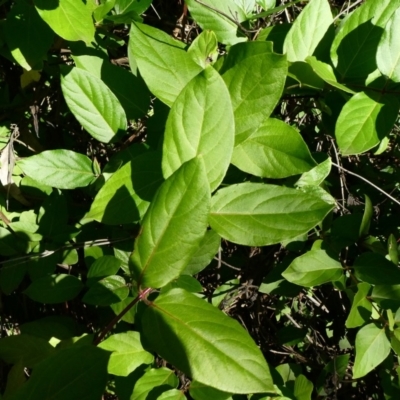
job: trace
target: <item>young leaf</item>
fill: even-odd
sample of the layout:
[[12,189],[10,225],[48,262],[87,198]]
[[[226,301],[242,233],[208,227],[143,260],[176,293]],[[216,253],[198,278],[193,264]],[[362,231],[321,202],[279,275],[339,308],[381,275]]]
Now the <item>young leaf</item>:
[[299,179],[295,184],[295,186],[301,188],[306,186],[315,185],[320,185],[326,179],[329,174],[331,170],[332,162],[330,156],[325,160],[312,169],[302,174],[302,175]]
[[367,295],[368,295],[372,285],[365,283],[360,283],[357,285],[358,291],[354,297],[351,309],[349,314],[344,325],[348,328],[355,328],[363,325],[369,321],[372,311],[372,306],[371,302],[367,299]]
[[[198,248],[196,252],[182,273],[188,275],[194,275],[198,273],[208,266],[218,251],[220,247],[221,243],[221,238],[216,232],[212,230],[208,230],[200,243]],[[1,286],[1,280],[0,283]]]
[[84,2],[80,0],[35,0],[34,3],[37,10],[40,16],[51,28],[54,32],[67,41],[77,41],[82,40],[88,44],[94,39],[95,29],[89,8],[85,6]]
[[290,30],[285,39],[284,46],[284,51],[287,55],[287,59],[292,62],[305,60],[307,56],[311,56],[329,28],[333,21],[329,3],[327,0],[311,0],[306,6],[301,13],[295,20]]
[[62,75],[61,82],[61,86],[65,100],[69,108],[76,118],[81,124],[93,137],[101,142],[108,143],[113,139],[116,133],[120,133],[126,130],[127,125],[125,112],[117,98],[103,82],[92,74],[75,67]]
[[52,275],[43,277],[32,282],[28,288],[23,292],[30,298],[35,301],[47,304],[53,304],[60,303],[71,300],[76,297],[83,287],[82,282],[74,276],[65,274],[60,274],[58,275]]
[[280,120],[269,118],[261,125],[234,148],[232,159],[232,163],[237,167],[243,171],[258,176],[278,179],[299,174],[308,171],[316,165],[307,146],[298,131]]
[[198,74],[202,69],[184,49],[184,44],[172,38],[164,32],[144,24],[133,23],[131,27],[129,43],[129,48],[134,56],[142,76],[152,93],[167,105],[171,106],[180,92],[192,78]]
[[296,379],[294,383],[294,393],[296,400],[311,400],[312,396],[313,389],[313,385],[312,382],[307,379],[304,375],[300,374],[300,375],[296,377]]
[[247,333],[237,321],[231,319],[207,302],[181,289],[173,289],[168,292],[159,296],[144,312],[142,320],[143,332],[151,347],[166,360],[197,381],[222,391],[237,393],[275,392],[269,369],[261,352]]
[[[246,41],[243,31],[242,33],[238,28],[238,23],[245,21],[247,16],[246,14],[237,1],[226,2],[222,2],[218,0],[204,0],[203,4],[201,4],[195,0],[186,0],[186,5],[187,3],[191,15],[203,30],[211,30],[215,32],[219,42],[228,45],[232,45],[236,43]],[[233,22],[236,17],[237,19],[237,23]]]
[[370,199],[367,195],[364,195],[365,199],[365,208],[362,220],[360,227],[360,237],[364,237],[368,235],[370,227],[372,216],[373,218],[374,211],[372,203]]
[[190,54],[195,62],[203,68],[206,68],[209,64],[215,62],[218,56],[218,42],[215,33],[212,31],[207,30],[200,33],[200,35],[195,38],[191,44],[188,50],[188,54]]
[[4,30],[5,39],[8,47],[15,60],[26,70],[37,69],[42,69],[42,61],[45,57],[48,50],[53,42],[54,36],[46,23],[41,19],[33,5],[21,1],[14,4],[5,21]]
[[177,377],[174,372],[169,369],[163,367],[161,368],[148,370],[143,376],[139,378],[135,384],[133,392],[131,395],[130,400],[147,400],[151,391],[152,397],[156,398],[171,387],[172,388],[176,388],[179,382]]
[[233,149],[235,132],[233,111],[229,93],[221,77],[212,67],[208,67],[189,82],[177,98],[170,111],[165,130],[163,148],[163,168],[164,176],[168,177],[187,161],[197,156],[202,155],[206,169],[211,191],[215,190],[222,181],[230,162]]
[[136,157],[131,161],[127,163],[111,176],[97,194],[88,212],[80,223],[84,223],[94,220],[110,225],[129,224],[139,221],[144,215],[157,189],[163,181],[161,166],[161,154],[158,152],[149,152]]
[[210,189],[203,161],[199,158],[194,158],[183,165],[160,186],[143,220],[141,232],[135,242],[134,251],[130,259],[132,271],[139,285],[146,287],[162,287],[180,275],[196,251],[206,231],[208,214],[210,205]]
[[212,228],[222,237],[235,243],[252,246],[260,246],[278,243],[284,240],[292,239],[307,232],[318,224],[334,208],[334,201],[327,193],[323,196],[319,193],[305,193],[298,190],[272,185],[246,182],[221,189],[213,196],[209,221]]
[[119,376],[127,376],[142,364],[149,364],[153,362],[154,357],[149,353],[143,349],[140,340],[140,336],[138,332],[128,332],[124,333],[120,333],[112,335],[98,345],[98,347],[112,352],[108,365],[108,373]]
[[[388,238],[388,254],[393,264],[397,266],[399,262],[399,252],[396,237],[392,234],[390,234]],[[0,281],[1,283],[1,278]]]
[[358,8],[345,20],[335,38],[331,48],[331,58],[333,63],[340,75],[342,80],[348,78],[365,78],[367,75],[376,70],[376,55],[378,46],[385,27],[392,15],[400,5],[400,0],[379,0],[381,1],[368,0]]
[[269,42],[252,42],[235,45],[230,51],[224,65],[224,69],[223,78],[230,92],[235,119],[236,145],[246,139],[272,112],[279,100],[282,94],[287,74],[287,62],[285,57],[272,52],[272,44]]
[[43,361],[34,369],[32,374],[28,381],[18,390],[11,396],[9,400],[25,400],[30,399],[53,400],[69,400],[74,399],[97,400],[101,398],[104,392],[108,377],[107,368],[109,353],[103,350],[93,346],[81,345],[76,345],[59,350],[52,356]]
[[111,275],[91,285],[87,293],[83,296],[82,301],[87,304],[102,306],[106,306],[117,303],[123,301],[127,297],[129,293],[129,289],[123,277],[116,275]]
[[400,82],[400,45],[398,40],[395,39],[400,35],[399,25],[400,27],[400,9],[397,9],[393,14],[387,23],[382,35],[377,51],[376,58],[377,65],[381,73],[395,82]]
[[370,284],[379,285],[393,285],[400,284],[400,269],[382,255],[375,253],[369,253],[369,252],[361,255],[356,259],[353,266],[355,274],[357,278]]
[[72,189],[89,185],[90,182],[94,180],[95,176],[92,169],[92,163],[89,158],[82,154],[63,149],[64,150],[49,150],[33,156],[23,159],[18,162],[18,166],[22,169],[25,174],[40,183],[61,189]]
[[91,265],[87,274],[87,286],[91,286],[95,282],[101,279],[111,275],[115,275],[121,267],[122,262],[114,256],[110,256],[106,255],[99,258],[95,260],[93,264]]
[[327,254],[324,250],[312,250],[296,258],[282,274],[282,276],[290,282],[294,283],[300,286],[304,286],[308,287],[320,285],[327,282],[339,280],[343,273],[343,269],[340,263],[329,256]]
[[384,361],[389,354],[391,347],[385,331],[385,327],[381,328],[372,323],[365,326],[358,331],[355,344],[356,354],[353,370],[353,379],[357,379],[363,377]]
[[390,95],[374,95],[363,92],[359,92],[352,97],[344,106],[338,118],[335,131],[336,138],[340,149],[343,155],[359,154],[371,149],[379,143],[391,130],[396,120],[399,109],[399,103],[396,98]]

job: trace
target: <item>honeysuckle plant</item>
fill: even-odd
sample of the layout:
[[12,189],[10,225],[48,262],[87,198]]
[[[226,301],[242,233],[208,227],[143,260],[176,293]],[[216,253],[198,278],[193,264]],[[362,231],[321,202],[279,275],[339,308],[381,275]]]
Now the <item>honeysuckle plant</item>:
[[[180,33],[174,35],[157,11],[173,4],[148,0],[15,0],[2,2],[0,107],[1,181],[4,189],[0,194],[1,398],[5,400],[130,399],[307,399],[330,396],[330,380],[341,397],[353,390],[379,398],[399,395],[397,356],[400,352],[400,277],[398,249],[398,150],[397,128],[400,87],[400,0],[348,2],[340,9],[335,1],[319,0],[284,2],[265,0],[186,0],[181,6]],[[246,297],[260,319],[266,312],[260,297],[273,299],[273,326],[283,353],[264,343],[244,321],[228,311]],[[250,248],[267,255],[257,266],[258,276],[244,281],[250,269],[229,260],[228,253]],[[327,347],[317,366],[300,354],[323,336]],[[215,278],[212,294],[207,287],[206,270],[222,271],[223,264],[237,272]],[[369,374],[380,377],[376,393],[364,381]],[[307,326],[307,318],[323,320],[320,333]],[[317,308],[304,311],[299,295],[309,298]],[[334,297],[338,311],[329,310],[329,296]],[[294,313],[301,315],[305,322],[296,323]],[[286,355],[279,360],[272,353]]]

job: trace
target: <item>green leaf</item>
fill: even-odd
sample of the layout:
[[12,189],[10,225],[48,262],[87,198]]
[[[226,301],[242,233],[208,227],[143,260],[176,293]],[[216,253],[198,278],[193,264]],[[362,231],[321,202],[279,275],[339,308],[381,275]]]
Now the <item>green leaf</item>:
[[18,254],[19,250],[15,240],[16,236],[8,230],[0,226],[0,255],[7,256]]
[[307,379],[304,375],[300,374],[301,375],[297,376],[294,384],[294,393],[296,400],[311,400],[311,398],[313,390],[313,386],[312,382]]
[[233,46],[228,55],[224,65],[224,69],[223,78],[230,92],[235,119],[236,143],[237,144],[246,139],[271,114],[278,102],[283,92],[288,67],[286,57],[272,52],[272,43],[268,42],[250,42]]
[[376,54],[376,61],[380,72],[388,78],[395,82],[400,82],[400,42],[395,38],[398,38],[400,34],[400,9],[397,9],[393,14],[387,23],[382,35]]
[[364,253],[356,259],[353,266],[355,275],[358,279],[374,285],[393,285],[400,284],[400,269],[382,255],[375,253]]
[[119,376],[127,376],[142,364],[149,364],[153,362],[154,357],[149,353],[143,349],[140,340],[140,336],[138,332],[128,332],[124,333],[114,334],[98,345],[98,347],[112,352],[108,365],[108,373]]
[[308,148],[298,131],[282,121],[270,118],[268,119],[235,147],[232,158],[232,164],[245,172],[258,176],[278,179],[303,173],[313,168],[316,164],[312,157]]
[[125,14],[132,11],[138,14],[139,15],[146,11],[149,6],[151,5],[152,1],[153,0],[116,0],[115,3],[115,10],[117,14]]
[[29,287],[24,292],[28,297],[35,301],[47,304],[53,304],[60,303],[71,300],[77,296],[83,287],[82,282],[77,278],[75,276],[63,274],[51,275],[40,278],[31,283]]
[[158,152],[150,152],[139,156],[124,165],[116,172],[110,178],[99,191],[94,200],[89,211],[80,223],[84,223],[94,220],[111,225],[130,224],[140,220],[144,215],[157,189],[163,181],[161,166],[161,154]]
[[391,308],[394,303],[398,308],[400,305],[400,284],[395,284],[393,285],[378,285],[374,286],[371,294],[371,298],[376,302],[387,308]]
[[107,366],[109,353],[94,346],[76,346],[76,345],[57,351],[53,356],[48,358],[39,364],[34,370],[30,378],[9,400],[25,400],[29,399],[54,400],[69,400],[74,399],[97,400],[101,398],[104,392],[108,377],[107,372]]
[[205,169],[202,159],[195,158],[183,165],[160,186],[143,220],[141,232],[135,242],[135,248],[130,260],[132,271],[139,285],[146,287],[162,287],[180,275],[196,251],[206,231],[210,202],[210,191]]
[[5,21],[4,30],[5,39],[8,47],[11,53],[18,64],[28,71],[32,69],[42,69],[42,61],[46,56],[47,52],[51,45],[54,38],[52,32],[39,16],[34,6],[24,1],[19,1],[14,4]]
[[180,92],[192,78],[196,76],[202,69],[184,49],[183,43],[171,38],[168,34],[147,25],[137,23],[133,23],[131,27],[129,43],[129,48],[134,56],[142,76],[152,93],[167,105],[171,106]]
[[213,230],[208,230],[203,238],[200,243],[197,250],[188,264],[182,273],[189,275],[194,275],[198,273],[208,266],[211,262],[218,251],[220,247],[221,243],[221,237]]
[[116,275],[111,275],[91,285],[87,293],[83,296],[82,301],[87,304],[102,306],[107,306],[112,304],[117,303],[123,300],[127,297],[129,293],[129,289],[123,277]]
[[355,92],[349,88],[337,82],[337,79],[334,73],[333,69],[330,65],[318,60],[313,56],[308,56],[305,60],[312,68],[315,73],[322,79],[331,86],[343,91],[351,94],[355,94]]
[[382,0],[380,1],[368,0],[358,8],[345,20],[335,38],[331,48],[331,58],[336,69],[341,76],[341,80],[349,78],[366,78],[366,76],[377,69],[376,58],[377,50],[382,34],[387,23],[400,4],[400,0]]
[[[15,261],[15,263],[11,262],[4,266],[0,269],[0,289],[4,294],[9,295],[20,285],[24,278],[27,270],[27,262]],[[0,246],[0,254],[2,254],[2,248],[3,242]],[[14,240],[11,234],[10,240]],[[0,237],[1,241],[3,239]],[[2,230],[5,228],[1,228]]]
[[49,356],[53,354],[54,348],[45,339],[26,334],[4,337],[0,341],[0,358],[7,363],[12,364],[20,363],[25,367],[31,368]]
[[62,189],[72,189],[89,185],[94,180],[95,176],[92,169],[92,163],[89,158],[82,154],[63,149],[64,150],[49,150],[19,161],[18,165],[26,175],[34,179],[40,183]]
[[300,286],[304,286],[308,287],[320,285],[327,282],[339,280],[343,273],[343,269],[340,263],[329,256],[327,254],[324,250],[312,250],[296,258],[282,274],[282,276],[290,282],[294,283]]
[[323,181],[327,178],[331,170],[332,162],[330,156],[325,160],[312,169],[302,174],[302,175],[299,179],[295,184],[295,186],[301,188],[306,186],[315,185],[321,185]]
[[234,119],[229,93],[221,77],[212,67],[208,67],[189,82],[179,95],[173,105],[169,114],[164,135],[163,152],[163,168],[164,176],[168,177],[187,161],[199,155],[203,156],[211,191],[215,190],[222,181],[230,162],[233,149],[235,132]]
[[89,43],[94,39],[95,29],[90,11],[81,0],[35,0],[35,6],[40,16],[51,28],[59,36],[68,41],[77,41],[82,40],[87,43]]
[[287,55],[287,59],[292,62],[305,60],[307,56],[311,56],[329,28],[333,21],[329,3],[327,0],[311,0],[306,6],[301,13],[295,20],[290,30],[285,39],[284,46],[284,51]]
[[386,335],[385,328],[380,328],[373,323],[372,323],[365,326],[358,331],[355,344],[356,354],[353,370],[353,379],[357,379],[366,375],[381,363],[389,354],[391,348],[390,343]]
[[182,390],[175,389],[171,389],[161,394],[157,399],[158,400],[185,400],[187,399]]
[[121,133],[126,130],[127,125],[125,112],[117,98],[105,84],[98,78],[92,74],[75,67],[63,74],[61,80],[61,86],[65,100],[69,108],[79,122],[93,137],[101,142],[107,143],[114,139],[116,133]]
[[[209,221],[212,228],[222,237],[235,243],[252,246],[260,246],[278,243],[284,240],[292,239],[307,232],[321,222],[328,213],[334,206],[334,201],[325,191],[326,195],[306,193],[293,189],[272,185],[247,182],[219,190],[212,198],[211,212]],[[325,201],[329,198],[329,202]]]
[[231,400],[232,398],[230,393],[222,392],[209,386],[193,380],[190,385],[189,390],[190,396],[195,400],[211,400],[209,399],[218,400]]
[[390,259],[393,263],[393,264],[397,266],[399,262],[399,252],[396,237],[392,234],[390,234],[388,238],[388,254],[390,258]]
[[359,154],[369,150],[378,144],[391,130],[396,120],[399,109],[399,104],[396,98],[390,95],[374,95],[363,92],[359,92],[352,97],[344,106],[338,118],[335,131],[336,138],[340,149],[343,155]]
[[372,286],[366,283],[359,283],[357,286],[358,290],[353,300],[352,306],[349,314],[344,325],[348,328],[355,328],[363,325],[369,321],[372,311],[372,306],[371,302],[367,298],[367,297]]
[[190,46],[188,50],[188,54],[190,54],[195,62],[200,66],[205,69],[208,65],[216,60],[218,56],[218,43],[216,35],[213,31],[207,30],[200,33],[193,41]]
[[198,280],[191,276],[187,275],[181,275],[175,280],[174,280],[162,288],[162,292],[165,292],[173,288],[180,288],[192,293],[200,293],[204,290],[201,284]]
[[[288,77],[292,78],[299,83],[299,87],[305,89],[320,90],[324,89],[325,85],[324,80],[317,75],[314,71],[310,65],[305,62],[301,61],[297,61],[292,63],[289,67],[288,73]],[[289,87],[285,90],[290,91]]]
[[91,286],[95,282],[101,279],[111,275],[115,275],[121,267],[122,263],[120,260],[113,256],[105,255],[95,260],[93,264],[91,265],[87,274],[87,286]]
[[130,400],[147,400],[150,392],[151,392],[152,397],[156,398],[164,392],[170,388],[177,388],[179,381],[174,372],[169,369],[165,368],[160,368],[158,369],[151,369],[146,372],[142,377],[138,379],[134,387],[133,392],[130,397]]
[[365,199],[365,208],[362,220],[360,227],[360,237],[367,236],[369,232],[371,220],[373,216],[374,212],[373,206],[371,201],[369,197],[366,195],[364,195]]
[[191,15],[200,27],[204,30],[211,30],[215,32],[219,42],[228,45],[232,45],[236,43],[246,41],[246,39],[243,32],[238,29],[238,25],[233,21],[236,17],[239,23],[246,20],[247,16],[243,9],[239,6],[239,1],[223,2],[216,0],[204,0],[202,5],[194,0],[185,0]]
[[197,381],[219,390],[234,393],[246,393],[275,392],[269,369],[261,352],[244,329],[237,321],[231,319],[207,302],[181,289],[173,289],[168,292],[159,296],[144,312],[142,320],[143,332],[150,345],[160,356]]

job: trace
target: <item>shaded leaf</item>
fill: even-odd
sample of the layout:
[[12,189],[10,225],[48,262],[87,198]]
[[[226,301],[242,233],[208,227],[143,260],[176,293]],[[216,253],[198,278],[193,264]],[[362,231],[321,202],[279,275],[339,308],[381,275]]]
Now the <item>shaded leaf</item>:
[[308,171],[316,165],[306,144],[297,130],[279,120],[270,118],[268,119],[234,148],[232,159],[232,163],[237,167],[243,171],[258,176],[278,179],[299,174]]
[[101,306],[105,306],[117,303],[123,300],[127,297],[129,293],[129,289],[123,277],[116,275],[111,275],[91,285],[89,289],[82,299],[83,303]]
[[209,221],[212,228],[222,237],[235,243],[252,246],[259,246],[268,245],[291,239],[307,232],[321,222],[326,215],[334,206],[334,200],[325,192],[312,194],[293,189],[272,185],[246,182],[221,189],[213,196]]
[[366,283],[360,283],[357,285],[358,291],[354,297],[351,309],[349,314],[344,325],[348,328],[353,328],[361,326],[365,324],[370,318],[372,311],[372,306],[371,302],[367,298],[367,296],[372,286]]
[[241,325],[236,321],[231,319],[207,302],[181,289],[173,289],[168,292],[159,296],[145,311],[142,318],[143,332],[150,345],[160,356],[197,381],[222,391],[238,393],[275,392],[268,366],[261,352]]
[[382,255],[370,252],[361,255],[356,259],[353,266],[355,275],[357,278],[370,284],[379,285],[395,285],[400,284],[400,269]]
[[127,125],[125,113],[119,101],[103,81],[92,74],[75,67],[70,70],[64,72],[61,79],[61,86],[65,100],[69,108],[79,122],[93,137],[101,142],[107,143],[114,139],[115,135],[126,130]]
[[85,155],[68,150],[51,150],[45,151],[33,156],[23,159],[18,162],[18,166],[22,169],[25,174],[40,183],[61,189],[72,189],[89,185],[94,180],[95,176],[92,169],[92,161]]
[[122,263],[120,260],[113,256],[105,255],[95,260],[93,264],[91,265],[87,274],[87,285],[91,286],[92,283],[96,282],[100,279],[111,275],[115,275],[121,267]]
[[289,281],[298,285],[308,287],[320,285],[327,282],[339,280],[343,273],[343,269],[340,263],[329,256],[327,254],[324,250],[312,250],[296,258],[282,274],[283,277]]
[[141,232],[135,242],[135,247],[130,260],[132,271],[139,285],[146,287],[162,287],[180,275],[196,251],[206,231],[208,215],[210,204],[210,191],[205,169],[202,159],[195,158],[183,165],[160,186],[143,220]]
[[212,67],[208,67],[189,82],[179,95],[173,105],[169,114],[164,135],[163,150],[163,168],[164,176],[168,177],[187,161],[202,154],[210,186],[212,191],[216,189],[222,181],[229,165],[233,149],[235,129],[233,113],[229,93],[221,77]]
[[230,393],[222,392],[209,386],[193,380],[190,385],[189,390],[191,397],[195,400],[207,400],[211,399],[216,400],[231,400],[232,396]]

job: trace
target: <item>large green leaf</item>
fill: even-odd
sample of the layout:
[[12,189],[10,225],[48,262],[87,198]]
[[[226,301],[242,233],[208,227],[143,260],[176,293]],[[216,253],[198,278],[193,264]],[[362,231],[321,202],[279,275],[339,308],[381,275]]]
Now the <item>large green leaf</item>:
[[133,23],[131,27],[129,43],[129,48],[134,56],[140,71],[141,75],[154,95],[166,104],[171,106],[180,92],[192,78],[198,74],[202,69],[184,49],[184,44],[172,38],[167,34],[159,30],[144,24]]
[[9,398],[9,400],[69,400],[73,399],[98,400],[103,396],[108,377],[107,368],[109,353],[103,350],[93,346],[79,346],[75,345],[58,351],[52,356],[40,363],[33,371],[32,375],[26,383]]
[[94,180],[95,176],[93,172],[91,160],[85,155],[68,150],[49,150],[19,161],[18,165],[26,175],[34,179],[40,183],[62,189],[72,189],[89,185],[90,182]]
[[195,0],[185,0],[191,15],[203,30],[210,30],[214,31],[217,37],[220,42],[228,45],[232,45],[236,43],[246,41],[246,37],[238,28],[238,24],[234,22],[236,18],[238,23],[245,21],[247,16],[245,10],[240,6],[240,2],[236,0],[232,1],[208,0],[203,1],[204,4],[201,4]]
[[311,0],[306,6],[301,13],[295,20],[290,30],[286,36],[284,44],[284,51],[287,55],[287,59],[292,62],[299,61],[305,61],[307,56],[311,56],[329,28],[333,21],[329,3],[327,0]]
[[48,26],[39,16],[34,6],[24,1],[19,1],[14,4],[5,21],[4,29],[5,39],[8,47],[11,53],[18,64],[27,70],[34,69],[42,69],[42,61],[45,57],[48,50],[53,42],[54,36]]
[[381,73],[390,79],[396,82],[400,82],[400,42],[397,37],[400,37],[400,9],[397,9],[386,25],[377,50],[376,59],[377,65]]
[[61,82],[61,86],[65,100],[70,110],[85,129],[97,140],[107,143],[111,141],[117,133],[122,134],[126,129],[127,125],[125,112],[117,98],[105,84],[102,80],[91,74],[79,68],[73,68],[62,75]]
[[289,281],[298,285],[308,287],[320,285],[327,282],[339,280],[343,273],[343,269],[340,263],[332,258],[323,250],[312,250],[296,258],[282,274],[283,277]]
[[372,323],[365,326],[358,331],[355,344],[356,354],[353,370],[353,379],[357,379],[364,376],[384,361],[389,354],[391,347],[385,331],[385,327],[381,328]]
[[232,394],[220,391],[209,386],[193,380],[190,385],[189,390],[191,397],[195,400],[207,400],[211,399],[216,400],[232,400]]
[[307,232],[321,222],[327,214],[334,206],[334,200],[324,191],[313,193],[305,193],[299,190],[272,185],[248,182],[231,186],[220,190],[213,196],[210,217],[210,225],[220,236],[235,243],[252,246],[260,246],[278,243],[284,240],[292,239]]
[[369,150],[378,144],[391,130],[396,120],[399,109],[399,105],[398,101],[395,97],[390,95],[370,94],[363,92],[359,92],[352,97],[344,106],[337,120],[335,132],[336,138],[340,149],[343,155],[359,154]]
[[235,119],[236,144],[238,144],[249,136],[272,112],[279,100],[282,94],[287,74],[287,62],[285,57],[272,52],[272,42],[250,42],[236,45],[232,47],[225,63],[223,77],[231,96]]
[[[148,370],[143,376],[139,378],[135,384],[134,389],[130,397],[130,400],[147,400],[151,398],[157,399],[159,395],[166,391],[170,388],[176,388],[179,382],[177,377],[173,371],[164,367],[161,368]],[[151,391],[151,397],[148,395]]]
[[183,165],[161,185],[144,217],[140,234],[135,242],[135,248],[130,260],[132,271],[139,284],[145,287],[162,287],[180,275],[196,251],[206,231],[208,215],[210,207],[210,189],[203,161],[201,158],[194,158]]
[[400,284],[400,269],[390,261],[380,254],[370,252],[372,253],[365,253],[359,256],[355,261],[353,265],[355,276],[359,279],[370,284],[379,285],[393,285]]
[[124,224],[130,224],[140,220],[144,215],[157,189],[163,180],[161,168],[161,154],[158,152],[149,152],[136,157],[131,161],[127,163],[111,176],[100,190],[91,205],[90,209],[81,222],[84,223],[94,220],[107,224],[113,225]]
[[79,0],[35,0],[34,2],[37,10],[40,16],[53,30],[57,34],[64,39],[70,41],[77,41],[82,40],[87,43],[90,43],[94,38],[95,30],[90,9],[86,7],[83,1]]
[[392,15],[400,5],[400,0],[368,0],[358,8],[345,20],[335,38],[331,48],[331,58],[342,79],[351,78],[364,78],[377,68],[376,61],[376,53],[382,34],[387,23]]
[[3,337],[0,341],[0,358],[7,363],[12,364],[20,363],[25,367],[31,368],[47,357],[53,354],[54,348],[45,339],[27,334],[21,334],[7,337]]
[[370,318],[372,310],[372,306],[371,301],[368,300],[367,297],[371,288],[371,285],[364,283],[357,284],[358,290],[354,297],[351,309],[349,314],[344,325],[348,328],[353,328],[361,326],[365,324]]
[[154,358],[151,354],[144,350],[140,340],[140,336],[138,332],[127,332],[123,333],[113,334],[97,346],[105,350],[112,351],[108,365],[108,372],[111,374],[121,376],[127,376],[142,364],[148,364],[152,363]]
[[191,377],[199,382],[223,391],[235,393],[244,393],[275,392],[269,369],[261,352],[240,324],[200,298],[181,289],[174,289],[159,296],[155,301],[150,303],[143,315],[142,322],[143,332],[151,347],[166,360]]
[[308,148],[298,131],[282,121],[270,118],[268,119],[235,147],[232,158],[232,163],[241,170],[254,175],[258,176],[278,179],[303,173],[313,168],[316,164],[312,157]]
[[215,190],[222,181],[230,162],[234,144],[235,129],[233,112],[229,93],[220,75],[210,66],[191,80],[178,96],[170,111],[165,130],[163,148],[163,168],[164,176],[168,177],[187,161],[199,155],[203,156],[211,191]]
[[51,275],[40,278],[31,283],[29,287],[23,292],[30,298],[35,301],[47,304],[53,304],[60,303],[71,300],[76,297],[83,287],[82,282],[74,276],[65,274],[60,274],[58,275]]

